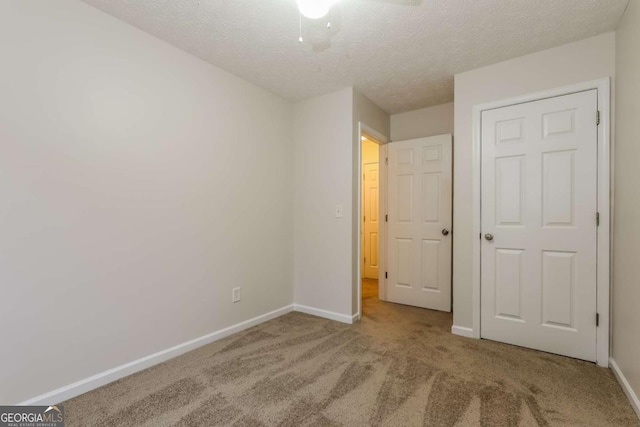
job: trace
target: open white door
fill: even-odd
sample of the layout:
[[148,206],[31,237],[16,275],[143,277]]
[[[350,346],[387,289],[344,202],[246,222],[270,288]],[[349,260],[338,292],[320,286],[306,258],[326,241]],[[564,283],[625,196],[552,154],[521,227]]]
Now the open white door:
[[481,337],[592,361],[596,361],[597,191],[598,168],[597,157],[597,90],[576,93],[482,112],[481,256]]
[[388,264],[387,301],[444,311],[451,311],[451,249],[452,193],[452,135],[440,136],[388,143]]

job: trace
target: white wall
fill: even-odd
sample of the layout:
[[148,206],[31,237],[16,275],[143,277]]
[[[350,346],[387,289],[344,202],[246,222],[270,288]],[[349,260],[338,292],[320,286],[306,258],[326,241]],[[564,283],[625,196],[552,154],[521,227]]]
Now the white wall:
[[[360,168],[357,155],[360,144],[357,122],[362,121],[384,135],[389,135],[389,116],[359,92],[350,87],[339,91],[300,102],[294,105],[294,129],[293,136],[295,156],[294,177],[294,299],[297,304],[338,314],[344,319],[350,318],[357,312],[357,269],[352,267],[357,265],[360,240],[356,232],[358,221],[357,208],[359,203],[357,181]],[[343,218],[335,218],[335,205],[343,205]]]
[[402,113],[392,115],[390,119],[391,127],[391,141],[399,141],[445,134],[454,134],[454,103],[443,104]]
[[[153,353],[292,303],[292,201],[291,106],[286,102],[83,3],[64,0],[7,0],[0,2],[0,48],[3,57],[0,84],[0,290],[3,304],[0,313],[0,403],[15,403]],[[345,110],[346,144],[343,176],[350,176],[351,104]],[[242,286],[242,302],[231,304],[231,287]],[[335,198],[348,202],[350,193]],[[351,247],[348,234],[342,244]],[[332,206],[324,206],[331,217]]]
[[454,163],[454,247],[453,270],[454,325],[471,328],[473,315],[472,298],[472,242],[479,237],[472,233],[472,210],[467,208],[472,205],[472,109],[474,105],[499,100],[606,77],[613,77],[615,73],[615,34],[611,32],[583,40],[456,75],[455,80],[455,127],[456,145]]
[[354,144],[360,144],[360,135],[357,134],[358,130],[358,122],[361,122],[372,128],[379,133],[387,137],[390,137],[390,116],[368,98],[356,89],[353,89],[354,133],[354,137],[357,137]]
[[636,0],[632,0],[617,31],[616,40],[616,79],[617,83],[616,110],[615,185],[614,189],[615,207],[614,216],[613,303],[613,357],[635,392],[636,396],[640,396],[640,311],[637,306],[640,301],[640,264],[637,257],[640,252],[640,194],[638,190],[640,155],[640,3]]
[[[294,124],[293,128],[294,154],[294,301],[298,304],[341,314],[350,317],[352,313],[352,187],[353,91],[352,87],[294,104]],[[335,205],[343,205],[343,218],[335,218]]]

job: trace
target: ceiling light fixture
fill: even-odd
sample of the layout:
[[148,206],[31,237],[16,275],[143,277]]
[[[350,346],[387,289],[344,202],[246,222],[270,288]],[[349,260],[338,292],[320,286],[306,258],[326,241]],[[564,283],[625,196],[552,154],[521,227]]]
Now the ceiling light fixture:
[[300,13],[304,16],[310,19],[318,19],[324,17],[329,11],[329,9],[339,0],[296,0]]

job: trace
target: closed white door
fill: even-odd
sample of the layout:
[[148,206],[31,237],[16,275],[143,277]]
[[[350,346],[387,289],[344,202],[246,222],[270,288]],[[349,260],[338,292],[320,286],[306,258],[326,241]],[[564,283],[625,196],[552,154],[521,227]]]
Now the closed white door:
[[363,260],[363,277],[370,279],[378,279],[378,255],[379,233],[379,167],[378,163],[372,163],[363,165]]
[[596,361],[597,139],[597,91],[593,90],[483,112],[482,116],[481,255],[481,337],[591,361]]
[[451,311],[451,259],[452,135],[439,136],[392,143],[388,144],[388,259],[387,299],[392,302],[445,311]]

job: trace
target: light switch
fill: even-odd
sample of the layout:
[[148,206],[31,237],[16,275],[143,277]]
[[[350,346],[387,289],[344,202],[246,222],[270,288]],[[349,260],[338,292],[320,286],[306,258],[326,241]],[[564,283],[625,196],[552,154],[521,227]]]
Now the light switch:
[[341,205],[336,205],[335,210],[335,217],[338,218],[342,218],[343,216],[343,206]]

